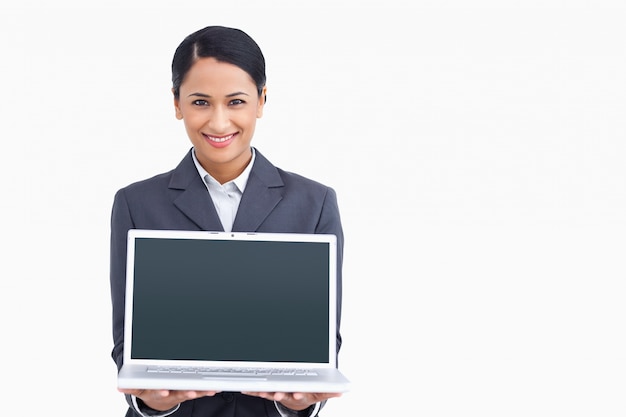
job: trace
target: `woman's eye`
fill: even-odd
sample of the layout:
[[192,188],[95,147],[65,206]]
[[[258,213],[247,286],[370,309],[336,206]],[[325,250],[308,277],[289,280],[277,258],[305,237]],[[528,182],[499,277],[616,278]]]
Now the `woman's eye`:
[[193,105],[198,106],[207,106],[209,104],[208,101],[198,99],[200,100],[194,100],[192,103]]
[[235,105],[244,104],[245,102],[244,100],[240,99],[235,99],[230,102],[231,105]]

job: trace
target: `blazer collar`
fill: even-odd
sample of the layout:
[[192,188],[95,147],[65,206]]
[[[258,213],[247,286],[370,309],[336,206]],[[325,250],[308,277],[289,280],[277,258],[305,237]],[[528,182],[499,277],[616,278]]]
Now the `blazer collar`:
[[[278,203],[283,197],[284,184],[277,168],[270,162],[255,148],[256,158],[248,179],[233,226],[233,231],[256,231]],[[213,203],[207,190],[194,165],[190,149],[184,158],[174,170],[169,184],[169,188],[180,192],[173,202],[175,206],[203,230],[211,230],[224,231]]]

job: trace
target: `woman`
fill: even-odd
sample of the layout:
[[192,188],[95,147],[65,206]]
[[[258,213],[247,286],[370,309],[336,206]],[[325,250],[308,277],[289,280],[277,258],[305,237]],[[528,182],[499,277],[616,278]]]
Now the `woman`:
[[[183,122],[192,147],[177,167],[170,171],[123,187],[115,194],[111,220],[111,279],[114,347],[111,354],[119,369],[123,359],[123,340],[126,239],[127,231],[132,228],[266,232],[331,233],[338,237],[338,308],[337,329],[339,325],[341,308],[341,271],[343,248],[343,234],[335,191],[325,185],[275,167],[256,149],[251,146],[257,119],[262,116],[266,99],[265,59],[256,42],[241,30],[218,26],[209,26],[186,37],[176,50],[172,64],[173,95],[176,117]],[[315,416],[329,398],[341,396],[337,393],[280,393],[262,392],[252,393],[149,390],[120,390],[125,394],[130,407],[126,416]],[[342,343],[338,329],[337,334],[337,353]]]

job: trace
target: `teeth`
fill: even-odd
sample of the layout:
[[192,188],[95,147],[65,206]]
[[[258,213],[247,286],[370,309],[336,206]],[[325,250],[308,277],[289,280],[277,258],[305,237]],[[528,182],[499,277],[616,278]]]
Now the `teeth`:
[[220,143],[228,140],[234,136],[232,135],[230,135],[225,137],[219,138],[206,135],[209,140]]

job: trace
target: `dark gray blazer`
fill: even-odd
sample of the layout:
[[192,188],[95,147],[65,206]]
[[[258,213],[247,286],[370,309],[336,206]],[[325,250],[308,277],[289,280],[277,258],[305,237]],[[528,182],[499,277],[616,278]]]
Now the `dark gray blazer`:
[[[126,242],[127,231],[132,228],[224,231],[210,196],[194,164],[191,149],[174,170],[129,185],[116,192],[112,209],[111,226],[110,278],[113,313],[113,334],[114,344],[112,355],[119,369],[123,361]],[[271,164],[256,148],[256,157],[233,226],[233,231],[261,232],[321,233],[336,234],[338,243],[337,334],[337,353],[341,345],[339,326],[341,311],[341,279],[343,248],[343,234],[335,190],[331,188],[296,174],[284,171]],[[240,416],[244,417],[279,416],[273,402],[236,393],[223,393],[213,397],[207,397],[183,403],[173,416]],[[130,408],[126,416],[137,416]]]

